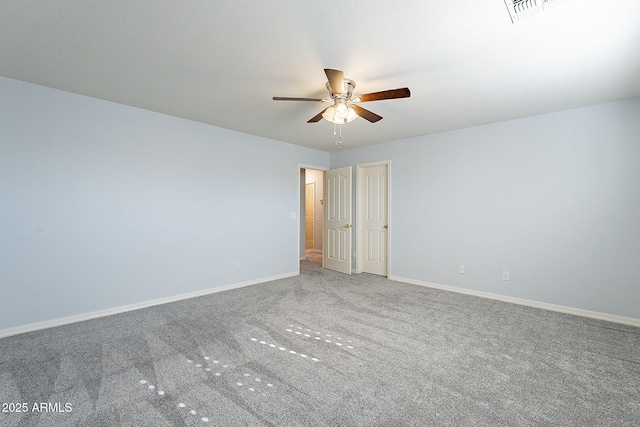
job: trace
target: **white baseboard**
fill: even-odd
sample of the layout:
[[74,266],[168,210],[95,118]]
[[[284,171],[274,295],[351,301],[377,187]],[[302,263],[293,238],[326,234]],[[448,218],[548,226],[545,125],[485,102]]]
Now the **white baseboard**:
[[390,280],[427,287],[448,291],[474,296],[496,300],[511,303],[558,312],[602,320],[638,327],[640,327],[640,319],[633,318],[615,315],[559,305],[497,294],[438,284],[395,276],[389,276]]
[[201,296],[267,282],[299,275],[299,272],[291,272],[280,275],[273,276],[207,289],[143,302],[129,305],[116,307],[108,309],[66,317],[9,328],[0,330],[0,338],[69,324],[135,310]]

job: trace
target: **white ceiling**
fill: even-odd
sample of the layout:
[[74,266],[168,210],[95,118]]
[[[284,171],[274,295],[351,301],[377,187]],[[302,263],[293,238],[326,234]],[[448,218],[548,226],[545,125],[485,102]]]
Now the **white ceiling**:
[[503,0],[327,1],[274,0],[267,1],[163,0],[76,0],[0,0],[0,75],[326,151],[335,150],[333,125],[325,121],[309,125],[305,122],[327,106],[318,102],[273,102],[272,96],[327,97],[323,68],[339,69],[356,82],[355,94],[408,86],[412,92],[411,98],[371,102],[362,105],[385,118],[374,125],[361,118],[343,127],[343,148],[376,143],[578,107],[640,95],[640,2],[629,0],[607,2],[592,0],[556,0],[557,6],[513,25]]

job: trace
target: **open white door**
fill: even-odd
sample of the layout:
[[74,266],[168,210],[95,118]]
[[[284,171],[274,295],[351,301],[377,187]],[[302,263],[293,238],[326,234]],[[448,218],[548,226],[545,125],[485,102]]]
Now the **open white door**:
[[347,274],[351,274],[352,214],[352,169],[350,166],[326,171],[325,180],[325,244],[323,253],[324,261],[324,267],[336,271]]

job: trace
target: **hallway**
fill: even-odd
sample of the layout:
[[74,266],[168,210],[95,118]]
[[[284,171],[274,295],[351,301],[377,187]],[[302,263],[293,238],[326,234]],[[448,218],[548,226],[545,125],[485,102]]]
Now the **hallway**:
[[306,249],[305,252],[305,259],[316,264],[321,267],[322,267],[322,252],[318,250],[310,249]]

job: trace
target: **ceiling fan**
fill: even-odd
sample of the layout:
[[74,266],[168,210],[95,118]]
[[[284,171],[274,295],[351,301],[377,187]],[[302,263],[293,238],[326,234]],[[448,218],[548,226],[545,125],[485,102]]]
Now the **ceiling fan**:
[[326,85],[330,95],[330,99],[314,98],[278,97],[272,97],[276,101],[301,101],[322,102],[331,103],[331,105],[309,120],[307,123],[314,123],[318,122],[323,118],[335,124],[339,125],[348,123],[354,120],[358,117],[362,117],[372,123],[379,121],[382,117],[372,112],[357,105],[357,103],[409,97],[411,92],[407,87],[353,96],[353,90],[355,87],[355,82],[349,79],[344,78],[343,72],[339,70],[329,69],[324,69],[328,81]]

